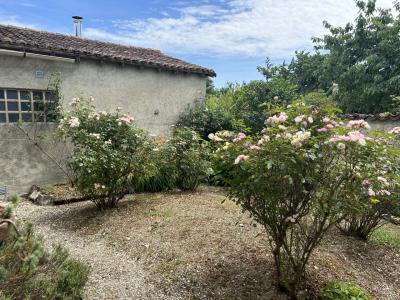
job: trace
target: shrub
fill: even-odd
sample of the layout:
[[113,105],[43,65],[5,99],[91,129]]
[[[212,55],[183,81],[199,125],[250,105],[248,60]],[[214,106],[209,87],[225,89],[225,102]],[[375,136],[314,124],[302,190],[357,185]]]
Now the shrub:
[[146,151],[148,159],[144,165],[144,172],[141,177],[133,180],[133,190],[137,192],[161,192],[178,188],[182,190],[195,190],[201,182],[205,181],[209,173],[210,166],[207,160],[207,149],[198,133],[188,128],[177,128],[170,140],[160,139],[153,141],[148,144],[148,150]]
[[325,288],[323,289],[319,298],[321,300],[369,300],[371,299],[361,288],[354,284],[341,282],[332,282],[327,284]]
[[329,228],[343,219],[343,210],[355,203],[353,179],[363,175],[358,173],[359,152],[369,141],[359,130],[345,127],[335,116],[336,111],[327,101],[323,100],[316,106],[306,106],[303,101],[296,101],[285,109],[274,110],[266,122],[267,127],[263,129],[262,135],[255,139],[240,133],[233,138],[226,134],[215,134],[213,139],[222,144],[215,154],[226,170],[225,180],[230,186],[230,197],[250,213],[252,217],[266,229],[275,261],[280,286],[296,297],[305,273],[306,266],[313,251]]
[[297,86],[284,78],[280,77],[275,77],[264,80],[256,80],[241,84],[229,84],[225,87],[214,91],[213,93],[208,95],[204,103],[198,103],[193,106],[189,106],[184,113],[182,113],[177,123],[178,127],[189,127],[198,132],[205,140],[209,134],[224,130],[257,133],[262,129],[266,114],[266,110],[272,105],[280,105],[289,103],[298,97]]
[[177,174],[176,183],[177,187],[184,191],[188,190],[192,191],[196,189],[201,182],[205,180],[209,172],[209,164],[206,159],[207,157],[206,148],[202,146],[201,139],[197,132],[187,128],[181,128],[176,130],[170,142],[170,146],[173,150],[173,162],[176,167]]
[[[384,216],[390,215],[399,208],[400,184],[398,177],[400,162],[400,150],[392,146],[393,143],[392,136],[379,132],[374,132],[370,134],[375,138],[369,140],[367,144],[356,153],[350,155],[356,156],[353,159],[353,163],[357,165],[360,176],[356,177],[353,182],[354,187],[353,192],[353,197],[357,200],[354,205],[348,208],[345,212],[345,219],[339,224],[339,228],[346,234],[366,240],[369,238],[373,231],[380,227]],[[359,124],[363,121],[353,121],[353,124]]]
[[132,189],[136,192],[161,192],[171,190],[176,188],[177,174],[177,169],[174,162],[175,150],[168,141],[162,138],[160,138],[154,141],[150,140],[148,141],[146,153],[148,153],[147,160],[144,165],[142,176],[138,177],[135,177],[132,183]]
[[[263,128],[268,109],[273,105],[287,105],[299,96],[296,92],[297,87],[286,79],[278,77],[276,78],[267,78],[267,80],[254,80],[242,85],[235,91],[234,98],[234,106],[228,110],[228,111],[233,109],[236,120],[241,120],[244,125],[242,128],[232,128],[233,130],[240,130],[247,129],[247,132],[254,134],[260,132]],[[225,130],[229,130],[229,128],[224,128]]]
[[204,103],[197,103],[192,106],[188,106],[183,113],[181,113],[177,122],[177,127],[187,127],[191,128],[200,134],[202,138],[206,138],[209,134],[215,132],[225,129],[232,130],[236,127],[235,124],[235,120],[233,115],[227,111],[225,111],[223,107],[210,107],[208,104],[209,100]]
[[146,155],[143,151],[146,138],[144,132],[133,125],[133,118],[126,114],[122,114],[118,111],[111,113],[102,111],[96,112],[91,100],[75,98],[71,103],[72,109],[68,112],[63,112],[59,127],[60,135],[70,139],[74,147],[73,154],[68,163],[75,175],[75,184],[82,194],[90,197],[100,209],[114,207],[121,198],[125,195],[130,183],[135,176],[141,176],[141,172]]
[[34,236],[32,226],[28,225],[22,232],[20,236],[13,235],[4,243],[0,245],[0,297],[6,299],[80,299],[82,295],[82,290],[88,278],[88,268],[76,260],[70,258],[67,251],[60,246],[56,246],[52,253],[47,253],[44,249],[43,241],[41,237]]

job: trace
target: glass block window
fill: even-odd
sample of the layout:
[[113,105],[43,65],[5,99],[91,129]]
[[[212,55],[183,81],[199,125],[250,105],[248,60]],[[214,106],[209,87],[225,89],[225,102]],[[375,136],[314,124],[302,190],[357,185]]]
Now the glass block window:
[[58,102],[52,91],[17,89],[12,89],[0,88],[0,123],[32,122],[52,122],[56,121],[56,109]]

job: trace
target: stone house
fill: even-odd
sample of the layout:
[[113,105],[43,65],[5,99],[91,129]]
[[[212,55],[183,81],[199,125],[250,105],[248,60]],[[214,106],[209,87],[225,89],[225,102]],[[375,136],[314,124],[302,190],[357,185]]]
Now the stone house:
[[0,25],[0,148],[2,152],[0,162],[0,185],[8,186],[10,191],[24,192],[33,184],[43,185],[61,181],[65,176],[47,154],[60,160],[66,155],[65,145],[55,144],[50,137],[55,125],[53,116],[48,108],[54,106],[59,99],[55,99],[53,91],[52,75],[57,74],[60,80],[61,104],[65,105],[75,96],[94,97],[96,107],[101,110],[112,110],[118,107],[134,116],[138,126],[154,134],[168,134],[179,115],[187,105],[205,98],[207,76],[215,76],[215,71],[165,55],[158,50],[127,46],[86,39],[80,37],[39,31],[11,26]]

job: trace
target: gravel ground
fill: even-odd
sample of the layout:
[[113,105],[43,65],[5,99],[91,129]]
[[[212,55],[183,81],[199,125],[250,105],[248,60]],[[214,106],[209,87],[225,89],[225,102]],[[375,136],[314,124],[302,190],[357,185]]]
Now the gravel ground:
[[[84,202],[55,207],[51,206],[37,206],[25,200],[19,207],[17,211],[17,220],[24,222],[32,222],[35,226],[36,232],[44,236],[48,247],[55,243],[60,243],[69,250],[72,256],[79,259],[90,266],[91,270],[90,277],[85,289],[85,299],[177,299],[170,296],[166,296],[145,280],[145,272],[139,262],[131,258],[124,252],[120,251],[114,246],[105,241],[103,234],[99,233],[82,236],[79,230],[85,230],[85,223],[83,218],[81,224],[77,224],[75,219],[73,224],[68,224],[69,220],[69,216],[79,214],[83,211],[90,211],[94,210],[93,204],[89,202]],[[76,224],[80,229],[75,228]]]
[[[275,270],[265,234],[260,226],[255,227],[248,215],[241,212],[240,208],[230,201],[221,202],[225,199],[224,192],[208,189],[195,193],[165,193],[129,196],[119,203],[120,208],[99,212],[91,202],[83,202],[59,206],[38,206],[26,201],[17,210],[17,220],[33,223],[40,234],[44,235],[49,247],[54,243],[60,243],[70,250],[70,254],[91,266],[91,274],[85,290],[86,299],[176,299],[283,300],[289,299],[277,290]],[[315,252],[307,269],[307,276],[311,290],[317,293],[328,281],[335,280],[353,282],[361,286],[376,300],[400,300],[400,248],[387,246],[374,241],[366,242],[341,235],[337,230],[332,230]],[[392,226],[393,230],[400,233],[399,227]]]

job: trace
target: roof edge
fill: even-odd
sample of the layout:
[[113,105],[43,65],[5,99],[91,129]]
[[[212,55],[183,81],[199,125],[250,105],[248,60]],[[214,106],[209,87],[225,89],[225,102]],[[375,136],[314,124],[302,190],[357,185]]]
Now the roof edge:
[[26,31],[38,34],[49,34],[59,37],[68,38],[79,41],[84,41],[96,43],[100,43],[106,45],[115,46],[148,51],[158,53],[164,57],[173,59],[176,61],[187,65],[185,66],[176,66],[165,63],[154,61],[147,61],[143,59],[129,59],[116,56],[105,55],[88,51],[84,51],[73,49],[68,49],[51,44],[39,45],[38,43],[32,44],[22,40],[15,41],[8,37],[0,37],[0,48],[8,49],[12,48],[20,51],[27,52],[37,53],[41,51],[45,53],[56,53],[61,57],[69,56],[74,58],[78,57],[109,61],[115,63],[119,63],[146,67],[156,69],[182,73],[197,74],[205,76],[214,77],[216,76],[216,72],[212,69],[207,68],[194,64],[166,55],[159,50],[155,49],[134,46],[126,45],[91,39],[82,38],[59,33],[43,31],[10,25],[4,25],[0,24],[0,27],[5,27],[9,29],[13,29]]

